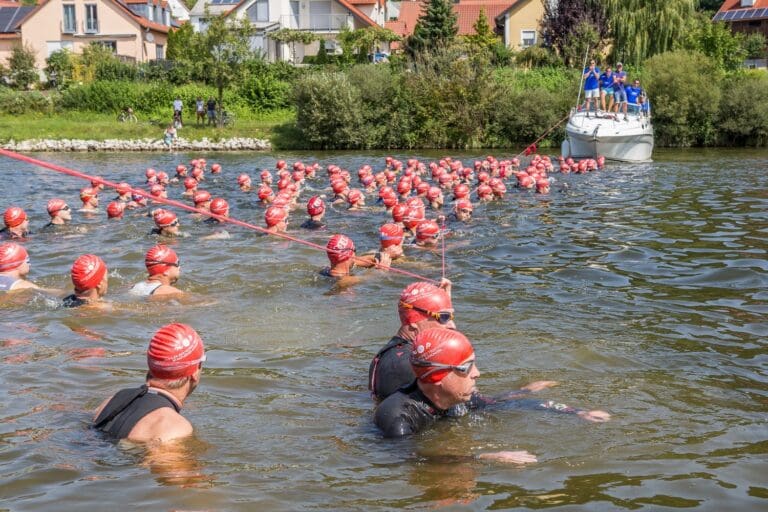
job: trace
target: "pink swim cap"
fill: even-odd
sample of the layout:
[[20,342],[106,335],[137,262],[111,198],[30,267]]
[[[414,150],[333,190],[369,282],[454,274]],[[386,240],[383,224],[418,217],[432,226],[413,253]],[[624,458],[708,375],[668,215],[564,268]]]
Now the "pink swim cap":
[[440,229],[438,225],[435,221],[431,220],[426,220],[419,223],[416,229],[416,239],[421,241],[426,240],[433,238],[438,238]]
[[194,193],[193,199],[195,206],[211,201],[211,194],[207,191],[202,190]]
[[229,206],[226,200],[222,198],[216,198],[211,201],[210,208],[211,213],[222,216],[227,216],[229,212]]
[[120,182],[115,188],[116,191],[121,195],[127,194],[130,192],[131,188],[130,184],[126,182]]
[[382,226],[379,231],[380,237],[380,245],[382,249],[401,244],[404,237],[404,230],[400,225],[393,223],[387,223]]
[[153,215],[153,219],[157,227],[160,228],[168,227],[172,224],[178,220],[176,214],[168,210],[162,209],[155,210]]
[[354,257],[355,246],[353,240],[342,234],[336,234],[330,238],[326,246],[327,256],[332,266],[333,265],[344,262]]
[[191,190],[198,186],[198,181],[191,177],[189,177],[184,180],[184,185],[185,189],[190,190]]

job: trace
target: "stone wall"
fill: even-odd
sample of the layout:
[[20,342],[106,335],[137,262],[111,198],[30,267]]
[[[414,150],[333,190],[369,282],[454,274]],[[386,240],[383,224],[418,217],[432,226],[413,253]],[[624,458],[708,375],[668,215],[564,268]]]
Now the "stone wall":
[[[16,142],[12,140],[2,146],[3,149],[18,152],[34,152],[119,151],[169,151],[168,147],[159,139],[123,140],[110,139],[101,141],[91,140],[63,139],[59,140],[42,139]],[[234,138],[217,141],[212,141],[206,138],[193,141],[179,138],[173,144],[172,151],[230,151],[249,150],[266,151],[271,149],[270,141],[263,139],[241,138]]]

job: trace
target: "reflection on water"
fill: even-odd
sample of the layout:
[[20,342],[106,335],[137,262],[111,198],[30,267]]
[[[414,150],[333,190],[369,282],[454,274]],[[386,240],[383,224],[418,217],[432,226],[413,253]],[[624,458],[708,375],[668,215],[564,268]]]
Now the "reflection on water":
[[[51,298],[35,293],[0,298],[1,327],[0,508],[19,510],[105,509],[105,503],[164,510],[255,510],[410,508],[488,509],[565,507],[591,510],[681,508],[756,510],[768,507],[766,414],[768,399],[766,344],[767,318],[768,159],[759,152],[709,151],[659,152],[654,164],[613,164],[607,171],[583,176],[559,176],[548,198],[512,191],[504,202],[478,206],[472,224],[456,227],[446,245],[447,274],[453,281],[458,326],[475,342],[483,392],[497,394],[533,380],[554,379],[562,384],[541,394],[548,399],[612,412],[614,421],[597,426],[572,417],[511,409],[488,411],[445,422],[412,440],[382,441],[372,425],[366,378],[369,359],[397,328],[396,299],[409,278],[372,271],[357,285],[340,291],[316,272],[328,263],[323,253],[232,227],[229,240],[200,240],[212,227],[180,217],[190,236],[174,243],[183,263],[179,287],[192,294],[183,300],[143,302],[126,293],[144,275],[143,254],[155,242],[147,236],[151,220],[134,216],[116,224],[74,213],[78,226],[62,235],[39,232],[27,242],[35,282],[49,288],[70,289],[68,270],[77,255],[93,251],[109,264],[111,312],[61,310]],[[145,371],[144,349],[154,329],[170,321],[188,322],[202,334],[210,353],[202,382],[184,408],[197,437],[163,453],[115,446],[86,428],[91,410],[113,391],[140,383]],[[44,223],[46,200],[59,195],[75,205],[82,182],[3,159],[0,168],[5,179],[0,205],[22,205],[32,217],[33,231]],[[147,166],[170,170],[193,155],[54,154],[42,158],[136,185]],[[230,200],[233,217],[261,225],[264,214],[249,195],[236,192],[236,175],[275,165],[274,156],[244,153],[207,156],[223,165],[224,175],[206,182],[207,189]],[[351,235],[362,253],[377,246],[377,228],[387,217],[375,210],[365,216],[329,211],[329,229]],[[338,163],[354,171],[364,163],[381,164],[384,154],[282,154],[279,158]],[[466,459],[484,451],[519,450],[535,453],[540,462],[524,469]],[[399,265],[434,279],[441,275],[441,254],[421,251]],[[292,233],[324,245],[330,232],[303,232],[291,226]],[[302,196],[307,197],[323,187],[318,180]]]

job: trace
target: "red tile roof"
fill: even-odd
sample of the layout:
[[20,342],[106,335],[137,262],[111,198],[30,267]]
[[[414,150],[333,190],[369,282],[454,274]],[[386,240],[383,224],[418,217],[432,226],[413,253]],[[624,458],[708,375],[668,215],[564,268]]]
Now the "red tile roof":
[[[725,0],[718,11],[719,12],[723,12],[735,9],[741,9],[741,0]],[[754,0],[754,6],[743,8],[745,9],[768,8],[768,0]]]
[[[457,16],[458,30],[458,35],[470,35],[475,33],[473,26],[479,16],[481,8],[485,11],[489,26],[493,29],[495,24],[494,19],[518,0],[509,0],[501,2],[492,0],[461,0],[460,3],[451,5]],[[411,35],[418,20],[422,13],[422,1],[405,0],[400,3],[400,11],[397,21],[388,21],[385,26],[403,37]]]

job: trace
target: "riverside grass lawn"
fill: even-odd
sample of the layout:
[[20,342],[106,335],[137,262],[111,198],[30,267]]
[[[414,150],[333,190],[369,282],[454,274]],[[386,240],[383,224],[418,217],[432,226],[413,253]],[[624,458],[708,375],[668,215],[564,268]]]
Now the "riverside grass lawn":
[[[125,122],[117,122],[117,115],[83,112],[63,112],[52,114],[36,114],[14,115],[0,114],[0,143],[38,139],[51,139],[55,140],[68,139],[97,140],[116,139],[120,140],[153,139],[161,139],[171,119],[162,120],[157,116],[153,117],[139,115],[137,123]],[[194,117],[190,118],[178,132],[179,136],[188,140],[199,140],[205,138],[213,141],[236,137],[242,137],[273,140],[277,127],[293,122],[295,115],[293,111],[282,110],[261,114],[255,113],[246,118],[237,118],[233,126],[219,128],[204,126],[196,126]]]

